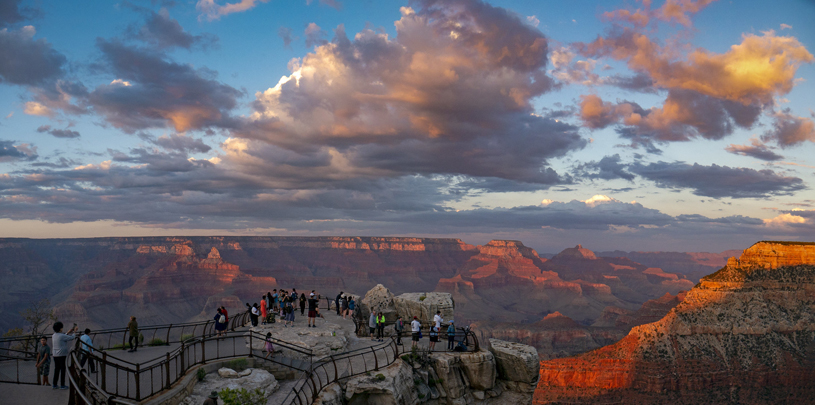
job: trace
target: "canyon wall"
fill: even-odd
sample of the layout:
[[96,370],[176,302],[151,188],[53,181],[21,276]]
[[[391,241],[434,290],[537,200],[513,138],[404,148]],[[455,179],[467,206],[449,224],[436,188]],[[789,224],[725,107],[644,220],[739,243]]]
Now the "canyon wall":
[[635,327],[619,342],[578,356],[541,362],[540,379],[534,398],[536,404],[559,403],[757,403],[810,403],[815,391],[812,381],[815,376],[815,243],[759,242],[743,252],[740,258],[728,260],[727,266],[707,277],[688,293],[684,300],[659,321]]

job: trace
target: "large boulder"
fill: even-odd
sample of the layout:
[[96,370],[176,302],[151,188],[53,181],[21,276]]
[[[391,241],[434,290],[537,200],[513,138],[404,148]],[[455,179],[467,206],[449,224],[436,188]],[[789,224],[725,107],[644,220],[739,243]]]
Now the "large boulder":
[[409,320],[416,316],[421,320],[426,321],[432,321],[433,317],[437,311],[441,311],[443,318],[447,321],[454,318],[454,302],[451,293],[435,292],[429,292],[425,293],[408,293],[402,294],[393,298],[393,302],[397,313],[403,316],[403,319]]
[[495,384],[496,377],[495,360],[493,355],[488,350],[468,353],[434,353],[432,357],[432,366],[435,372],[442,381],[442,386],[448,397],[452,399],[464,397],[468,393],[468,388],[481,391],[492,389]]
[[345,397],[348,405],[411,405],[419,402],[418,396],[414,382],[412,368],[403,361],[397,361],[389,366],[374,372],[370,375],[362,375],[350,378],[345,385]]
[[534,347],[528,345],[495,339],[489,339],[491,350],[494,356],[497,368],[498,376],[501,380],[529,383],[533,383],[538,380],[540,366],[537,351]]
[[[213,391],[220,391],[227,388],[235,390],[244,388],[248,391],[253,391],[256,389],[260,389],[266,399],[279,389],[280,385],[272,374],[265,370],[261,369],[248,369],[241,372],[226,368],[222,368],[216,373],[207,374],[204,380],[196,384],[191,395],[190,395],[181,402],[182,405],[195,405],[203,403],[209,394]],[[221,374],[227,376],[222,378]]]
[[[273,338],[304,348],[311,348],[316,360],[333,354],[347,351],[348,339],[345,329],[340,325],[317,320],[318,328],[308,328],[304,322],[293,327],[284,327],[282,322],[273,323],[250,328],[264,337],[269,331]],[[281,349],[284,356],[306,360],[310,359],[307,355],[276,345],[275,350]],[[265,350],[265,341],[256,335],[252,340],[252,347],[256,350]]]
[[394,303],[394,294],[388,289],[381,284],[377,284],[375,287],[368,291],[362,300],[358,300],[359,306],[358,310],[363,319],[367,322],[371,312],[384,312],[386,319],[386,321],[391,322],[395,321],[397,317],[397,312]]

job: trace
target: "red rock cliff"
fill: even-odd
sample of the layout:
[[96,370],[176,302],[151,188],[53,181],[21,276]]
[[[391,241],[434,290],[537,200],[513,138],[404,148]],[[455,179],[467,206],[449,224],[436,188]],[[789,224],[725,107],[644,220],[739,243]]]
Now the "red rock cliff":
[[776,242],[760,242],[745,251],[739,260],[730,260],[728,266],[705,278],[687,294],[684,301],[658,322],[636,327],[619,342],[576,357],[541,362],[540,380],[534,396],[534,403],[738,403],[811,403],[815,390],[815,283],[815,244]]

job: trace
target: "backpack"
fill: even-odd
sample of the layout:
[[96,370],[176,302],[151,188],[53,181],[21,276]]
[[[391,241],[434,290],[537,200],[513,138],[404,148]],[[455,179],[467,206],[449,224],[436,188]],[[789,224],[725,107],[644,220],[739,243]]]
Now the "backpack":
[[219,323],[226,323],[226,317],[222,314],[221,314],[218,320]]
[[454,352],[465,352],[468,350],[467,348],[462,341],[459,341],[455,347],[454,350]]

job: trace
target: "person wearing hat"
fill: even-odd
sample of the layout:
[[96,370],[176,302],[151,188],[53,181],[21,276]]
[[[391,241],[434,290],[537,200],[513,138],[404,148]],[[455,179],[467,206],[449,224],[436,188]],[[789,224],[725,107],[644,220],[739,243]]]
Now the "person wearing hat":
[[316,327],[317,309],[319,302],[315,295],[313,289],[308,300],[308,327]]
[[448,326],[447,330],[448,344],[448,350],[452,351],[454,349],[455,343],[455,332],[454,321],[451,319]]
[[211,393],[203,403],[203,405],[218,405],[218,400],[219,396],[217,391],[211,391]]

